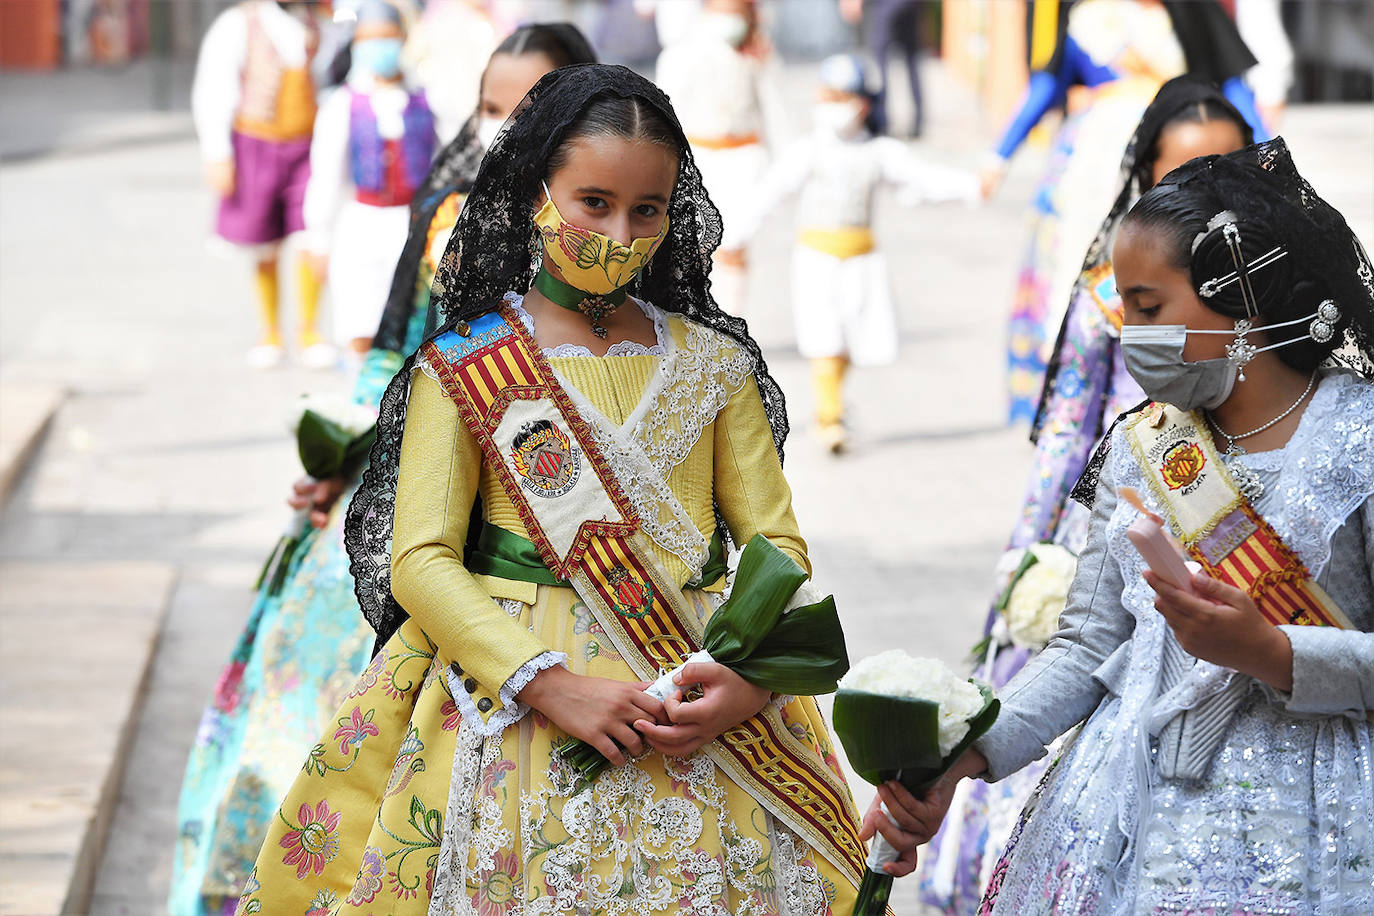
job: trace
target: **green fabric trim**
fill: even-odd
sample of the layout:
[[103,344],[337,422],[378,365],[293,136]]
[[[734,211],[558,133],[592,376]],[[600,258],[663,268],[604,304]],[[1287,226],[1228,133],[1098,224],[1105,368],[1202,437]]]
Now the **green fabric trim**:
[[623,287],[601,296],[594,296],[576,288],[556,278],[542,266],[532,285],[550,301],[570,311],[582,312],[581,304],[588,299],[600,298],[607,306],[613,309],[624,303],[628,295],[627,287]]
[[[494,525],[483,524],[477,542],[467,559],[466,566],[471,573],[544,585],[567,586],[567,582],[556,577],[544,564],[534,543]],[[727,573],[726,559],[722,537],[718,530],[711,539],[707,562],[704,566],[698,587],[708,587]]]

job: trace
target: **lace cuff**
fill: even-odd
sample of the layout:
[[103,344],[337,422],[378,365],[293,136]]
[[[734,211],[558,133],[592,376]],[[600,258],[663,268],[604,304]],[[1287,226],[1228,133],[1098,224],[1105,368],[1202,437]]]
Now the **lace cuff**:
[[527,686],[539,672],[560,665],[566,666],[567,653],[555,651],[546,651],[525,662],[498,691],[501,707],[484,720],[464,685],[461,677],[450,668],[447,674],[451,691],[464,721],[470,721],[483,737],[492,737],[499,734],[508,726],[516,723],[528,713],[530,707],[517,699],[517,694]]

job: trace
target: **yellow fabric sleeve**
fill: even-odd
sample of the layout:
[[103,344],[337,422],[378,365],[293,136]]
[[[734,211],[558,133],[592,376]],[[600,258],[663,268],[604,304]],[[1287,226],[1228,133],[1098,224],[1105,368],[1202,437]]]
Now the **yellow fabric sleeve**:
[[447,660],[455,661],[493,695],[529,660],[549,649],[498,606],[461,561],[471,511],[477,491],[482,458],[481,450],[438,383],[419,371],[412,380],[400,458],[393,537],[391,589],[396,600],[417,621]]
[[714,440],[714,474],[715,498],[735,543],[742,547],[756,534],[761,534],[792,558],[810,574],[811,568],[804,539],[800,535],[792,508],[791,493],[774,446],[771,431],[755,379],[751,375],[744,386],[734,394],[716,418]]

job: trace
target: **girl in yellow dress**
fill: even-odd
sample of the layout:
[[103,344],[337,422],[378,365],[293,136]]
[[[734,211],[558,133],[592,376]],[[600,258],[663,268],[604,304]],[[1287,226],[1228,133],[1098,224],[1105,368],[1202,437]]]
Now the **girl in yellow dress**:
[[[626,68],[590,65],[558,69],[540,80],[490,148],[434,281],[441,330],[404,365],[383,398],[377,445],[349,514],[346,536],[361,605],[385,642],[303,767],[280,809],[239,903],[241,913],[542,914],[663,913],[848,914],[865,855],[852,802],[813,699],[772,695],[711,660],[691,662],[663,703],[643,692],[647,679],[690,656],[725,587],[725,547],[761,535],[809,571],[779,458],[787,426],[782,396],[744,324],[716,307],[706,278],[721,228],[668,99]],[[578,783],[558,752],[570,736],[600,749],[613,765],[588,785]]]

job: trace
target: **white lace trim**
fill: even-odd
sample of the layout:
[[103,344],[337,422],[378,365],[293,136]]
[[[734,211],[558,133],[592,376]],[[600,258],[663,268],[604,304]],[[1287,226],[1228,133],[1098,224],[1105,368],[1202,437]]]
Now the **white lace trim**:
[[[604,355],[605,357],[628,356],[664,356],[668,350],[664,340],[669,339],[666,314],[646,302],[630,296],[629,301],[633,302],[654,325],[656,344],[648,346],[628,339],[612,344]],[[577,344],[566,343],[541,349],[545,358],[599,358],[588,347]],[[506,293],[503,299],[517,315],[533,337],[534,325],[532,316],[523,308],[523,296],[512,291]]]
[[755,368],[753,357],[721,333],[685,319],[686,338],[682,346],[673,346],[661,367],[664,384],[652,400],[646,398],[626,424],[633,424],[635,440],[639,442],[655,467],[665,477],[690,454],[705,427],[712,422],[734,394],[742,389]]
[[564,387],[591,430],[615,476],[639,516],[643,529],[658,546],[678,557],[689,569],[699,571],[708,560],[710,542],[696,526],[685,508],[673,493],[664,476],[650,461],[642,444],[636,440],[627,441],[608,419],[574,387],[565,383]]
[[477,732],[486,738],[498,734],[508,726],[516,723],[529,712],[530,707],[517,699],[517,694],[529,684],[539,672],[560,665],[566,667],[567,653],[547,650],[524,663],[497,692],[502,707],[495,711],[484,721],[463,682],[464,677],[450,667],[447,672],[449,686],[464,721],[472,721]]
[[435,870],[434,884],[426,916],[446,916],[449,900],[469,900],[466,891],[466,868],[473,825],[470,814],[481,773],[483,736],[466,714],[460,723],[456,737],[449,794],[444,822],[444,830]]
[[[791,916],[817,916],[829,912],[825,879],[807,859],[812,850],[783,824],[764,811],[770,851],[759,840],[743,835],[730,809],[730,797],[711,758],[702,751],[687,758],[662,758],[666,776],[687,789],[661,793],[639,758],[604,772],[589,789],[570,795],[547,787],[507,786],[502,792],[518,791],[520,837],[505,828],[505,810],[494,787],[484,788],[488,772],[501,773],[503,734],[483,738],[464,724],[458,732],[450,793],[428,916],[472,916],[477,912],[469,886],[482,884],[485,876],[511,867],[496,857],[519,849],[516,866],[528,882],[538,882],[543,892],[527,900],[519,888],[510,908],[510,916],[550,916],[576,912],[619,914],[665,912],[719,916],[729,895],[740,899],[740,916],[765,916],[759,902],[775,897],[779,905],[766,911]],[[568,840],[548,848],[543,836],[553,822],[568,834]],[[614,866],[604,878],[584,866],[594,859]],[[701,847],[712,834],[720,839],[719,858]],[[532,849],[541,857],[537,875],[532,873]],[[555,756],[549,781],[559,783]]]

